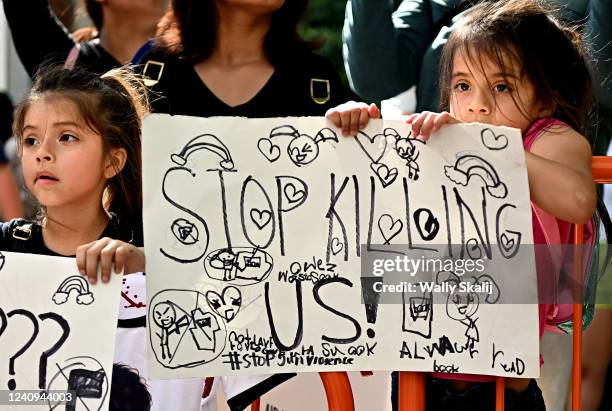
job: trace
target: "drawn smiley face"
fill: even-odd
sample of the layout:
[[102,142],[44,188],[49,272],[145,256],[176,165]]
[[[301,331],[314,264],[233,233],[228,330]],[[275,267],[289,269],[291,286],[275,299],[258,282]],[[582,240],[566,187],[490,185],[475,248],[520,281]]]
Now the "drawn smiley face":
[[161,302],[156,305],[153,310],[153,317],[155,322],[159,327],[164,328],[168,328],[174,324],[176,320],[176,312],[173,306],[170,302]]
[[395,145],[396,151],[399,157],[405,160],[412,159],[415,154],[416,146],[412,142],[407,139],[398,139]]
[[467,318],[471,318],[477,311],[479,304],[479,299],[477,294],[472,292],[456,292],[448,295],[447,304],[447,312],[450,318],[457,320],[461,320]]
[[303,134],[298,137],[294,138],[289,145],[287,150],[290,157],[293,162],[298,165],[304,165],[308,164],[318,157],[319,149],[318,144],[308,135]]

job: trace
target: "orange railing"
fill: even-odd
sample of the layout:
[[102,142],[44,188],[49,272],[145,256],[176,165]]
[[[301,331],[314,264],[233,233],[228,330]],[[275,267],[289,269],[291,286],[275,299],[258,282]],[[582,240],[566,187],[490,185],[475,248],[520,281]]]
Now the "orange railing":
[[[354,401],[348,375],[343,372],[331,372],[329,373],[320,373],[325,389],[328,402],[328,410],[333,411],[354,411]],[[425,411],[425,374],[418,372],[399,372],[399,411]],[[573,315],[573,356],[572,379],[572,411],[581,411],[581,375],[582,353],[582,303],[575,303]],[[592,171],[596,184],[607,184],[612,183],[612,157],[595,156],[592,161]],[[504,411],[504,397],[505,379],[501,377],[496,377],[496,411]],[[574,273],[576,287],[580,287],[582,283],[580,268],[580,255],[576,254],[575,258]],[[575,225],[575,244],[580,244],[583,237],[583,225]],[[259,411],[259,399],[251,407],[251,411]],[[576,253],[580,252],[580,247],[575,247]]]

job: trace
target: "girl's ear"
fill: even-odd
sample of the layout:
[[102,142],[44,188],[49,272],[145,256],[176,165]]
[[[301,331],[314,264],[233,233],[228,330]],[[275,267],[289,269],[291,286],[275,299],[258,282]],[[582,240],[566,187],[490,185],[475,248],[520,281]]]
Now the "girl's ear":
[[104,175],[106,179],[110,179],[120,173],[124,166],[127,160],[127,151],[123,148],[115,148],[110,150],[108,154],[107,159],[105,166]]
[[553,115],[556,110],[556,104],[555,102],[551,102],[545,103],[541,102],[539,106],[538,113],[538,118],[540,118],[549,117]]

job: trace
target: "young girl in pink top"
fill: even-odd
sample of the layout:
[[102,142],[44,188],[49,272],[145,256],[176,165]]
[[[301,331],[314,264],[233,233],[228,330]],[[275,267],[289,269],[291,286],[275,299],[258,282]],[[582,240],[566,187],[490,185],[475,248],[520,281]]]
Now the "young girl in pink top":
[[[552,14],[532,0],[513,0],[505,2],[483,2],[469,11],[454,30],[444,48],[440,68],[441,113],[423,112],[410,115],[407,122],[412,125],[412,134],[426,140],[447,123],[476,122],[521,129],[523,137],[531,200],[558,225],[562,243],[568,243],[572,223],[584,223],[592,217],[596,207],[597,197],[591,170],[591,147],[584,135],[590,103],[591,82],[585,55],[577,33],[563,26]],[[490,410],[494,409],[494,383],[474,382],[474,378],[452,381],[430,377],[427,384],[427,408],[433,410]],[[506,410],[545,410],[541,392],[534,380],[520,379],[507,379]],[[361,103],[348,103],[327,112],[327,117],[347,134],[353,134],[372,117],[378,117],[378,109]],[[540,224],[536,223],[534,213],[534,243],[546,244]],[[550,306],[542,303],[539,307],[541,335]]]

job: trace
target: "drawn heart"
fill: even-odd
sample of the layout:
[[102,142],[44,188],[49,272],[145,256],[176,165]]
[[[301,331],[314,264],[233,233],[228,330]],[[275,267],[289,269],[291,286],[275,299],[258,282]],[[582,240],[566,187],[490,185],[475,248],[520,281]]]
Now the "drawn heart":
[[334,256],[338,254],[343,251],[344,245],[344,244],[340,242],[340,240],[336,237],[335,236],[332,240],[331,249],[332,253]]
[[[440,227],[439,221],[437,219],[429,209],[421,208],[414,212],[413,216],[416,226],[418,232],[422,239],[426,241],[429,241],[436,237]],[[424,223],[421,222],[421,218],[426,214],[426,219]]]
[[264,156],[268,161],[273,162],[277,160],[280,156],[280,148],[276,145],[274,145],[270,139],[266,138],[262,138],[257,142],[258,149]]
[[385,153],[387,145],[387,137],[382,134],[377,134],[372,137],[361,131],[359,131],[355,136],[355,140],[362,150],[370,160],[373,163],[378,163],[383,157]]
[[306,194],[304,190],[298,190],[293,183],[288,183],[284,186],[283,191],[285,195],[285,196],[289,202],[290,203],[296,203],[302,201],[305,197]]
[[271,220],[272,215],[269,210],[260,210],[256,208],[252,208],[250,212],[251,219],[260,230],[264,228]]
[[521,234],[520,232],[512,231],[507,231],[513,236],[511,237],[504,233],[499,238],[501,244],[502,250],[501,250],[504,257],[509,258],[515,255],[518,250],[519,245],[520,247]]
[[371,164],[370,167],[375,173],[379,179],[383,187],[387,187],[394,182],[398,175],[398,170],[395,168],[389,169],[385,164],[379,163],[377,164]]
[[213,311],[222,317],[228,322],[230,322],[236,317],[241,307],[241,293],[239,289],[233,286],[225,287],[221,295],[215,291],[208,291],[206,294],[206,299],[208,304]]
[[505,135],[501,134],[502,135],[496,135],[492,129],[486,128],[481,131],[481,139],[484,146],[491,150],[501,150],[505,149],[508,145],[508,139]]
[[403,223],[400,219],[394,220],[392,216],[387,214],[384,214],[378,218],[378,227],[385,241],[385,244],[390,244],[391,240],[397,236],[401,231],[403,227]]

